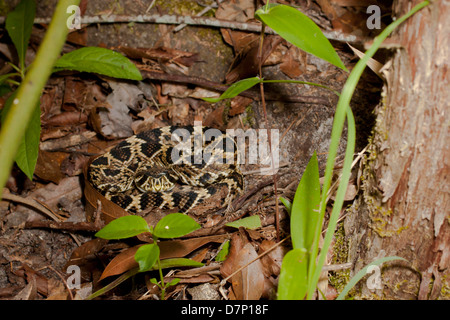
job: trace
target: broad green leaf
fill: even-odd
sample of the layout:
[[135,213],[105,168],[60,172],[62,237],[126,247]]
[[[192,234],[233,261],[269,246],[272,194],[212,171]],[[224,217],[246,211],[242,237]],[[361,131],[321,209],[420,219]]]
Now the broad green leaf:
[[307,287],[307,253],[305,248],[298,248],[290,251],[285,255],[283,259],[279,279],[277,300],[300,300],[305,298]]
[[355,276],[350,279],[349,283],[345,286],[343,290],[336,299],[337,300],[343,300],[351,289],[366,275],[368,270],[370,266],[376,266],[389,261],[396,260],[400,260],[407,261],[407,260],[401,257],[395,256],[388,256],[390,257],[386,257],[378,259],[369,264],[358,272]]
[[7,30],[9,35],[15,46],[19,57],[20,68],[23,69],[25,61],[25,56],[34,21],[35,13],[36,9],[36,5],[34,0],[22,0],[16,7],[13,11],[8,14],[6,19],[5,26]]
[[128,59],[119,53],[105,48],[93,47],[86,47],[84,48],[78,49],[64,55],[57,60],[54,71],[69,70],[73,70],[81,72],[89,72],[101,74],[112,77],[134,80],[142,80],[142,76],[134,64]]
[[256,229],[261,227],[261,221],[259,216],[257,215],[253,215],[251,216],[227,223],[226,226],[237,228],[243,227],[247,229]]
[[320,187],[318,163],[316,152],[314,152],[304,172],[296,191],[292,205],[291,214],[291,233],[293,248],[306,248],[309,250],[313,242],[317,223],[319,219]]
[[114,220],[109,223],[103,228],[96,233],[95,236],[100,238],[107,239],[120,239],[132,237],[138,235],[142,233],[151,231],[146,221],[142,217],[133,215],[126,216],[120,217]]
[[255,85],[261,82],[261,79],[257,77],[252,77],[254,78],[249,78],[241,80],[231,85],[220,97],[216,98],[201,98],[204,100],[208,102],[214,103],[224,99],[227,99],[232,98],[238,95],[244,91],[249,89]]
[[178,213],[172,213],[164,217],[158,222],[153,231],[153,235],[159,238],[174,238],[183,236],[192,232],[202,227],[193,219],[186,214]]
[[[28,124],[28,126],[18,148],[15,158],[15,160],[20,169],[25,173],[30,180],[33,180],[33,175],[37,161],[39,150],[40,137],[41,127],[40,115],[41,115],[40,109],[40,105],[38,104],[35,109]],[[1,114],[1,122],[3,123],[4,120],[11,107],[13,101],[15,97],[15,94],[12,94],[7,100]]]
[[160,250],[157,244],[153,243],[151,244],[147,244],[140,247],[139,248],[135,254],[134,258],[139,265],[139,272],[144,272],[150,270],[155,264],[159,256],[160,252]]
[[346,71],[347,70],[329,41],[323,34],[319,27],[309,18],[298,10],[290,6],[275,4],[270,4],[267,9],[265,5],[256,11],[255,16],[276,32],[283,38],[301,49],[331,63],[332,64]]

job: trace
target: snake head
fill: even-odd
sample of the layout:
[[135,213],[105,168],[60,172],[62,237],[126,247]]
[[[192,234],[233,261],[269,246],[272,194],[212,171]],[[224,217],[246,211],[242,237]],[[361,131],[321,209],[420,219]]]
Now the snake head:
[[162,170],[156,169],[150,169],[152,170],[138,171],[134,179],[135,184],[138,189],[143,192],[147,192],[150,191],[154,192],[169,191],[174,188],[174,183],[170,179],[168,172]]

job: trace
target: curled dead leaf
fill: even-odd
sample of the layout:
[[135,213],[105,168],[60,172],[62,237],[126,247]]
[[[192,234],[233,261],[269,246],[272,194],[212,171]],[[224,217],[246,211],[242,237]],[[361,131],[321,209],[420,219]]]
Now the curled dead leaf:
[[86,219],[91,222],[94,221],[95,212],[98,206],[98,200],[101,204],[101,214],[102,220],[108,223],[113,220],[119,217],[129,215],[129,213],[119,206],[111,201],[107,199],[94,188],[88,180],[87,171],[91,162],[93,161],[95,157],[92,157],[86,164],[83,169],[84,182],[85,186],[84,193],[86,201]]

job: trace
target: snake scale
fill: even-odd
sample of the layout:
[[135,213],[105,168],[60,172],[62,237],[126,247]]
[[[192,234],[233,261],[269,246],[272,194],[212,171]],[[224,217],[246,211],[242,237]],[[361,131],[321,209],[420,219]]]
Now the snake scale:
[[181,212],[186,213],[207,199],[226,186],[227,194],[222,200],[220,207],[229,206],[234,198],[243,191],[244,183],[243,176],[239,169],[238,151],[234,139],[222,131],[202,126],[168,126],[143,132],[125,139],[108,152],[95,158],[91,163],[88,170],[88,178],[93,186],[108,199],[132,214],[136,214],[149,208],[171,209],[176,208]]

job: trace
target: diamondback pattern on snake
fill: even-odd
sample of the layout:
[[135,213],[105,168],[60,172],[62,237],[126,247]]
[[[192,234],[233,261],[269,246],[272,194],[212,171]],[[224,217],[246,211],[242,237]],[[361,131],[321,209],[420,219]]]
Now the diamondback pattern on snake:
[[89,166],[88,175],[90,183],[107,198],[129,212],[135,214],[148,208],[155,207],[162,209],[171,209],[176,208],[185,213],[204,201],[226,186],[227,190],[227,195],[221,203],[221,207],[231,204],[232,200],[243,191],[244,183],[242,174],[239,169],[238,151],[234,139],[219,130],[201,126],[186,126],[182,127],[168,126],[140,133],[121,142],[108,152],[94,159]]

